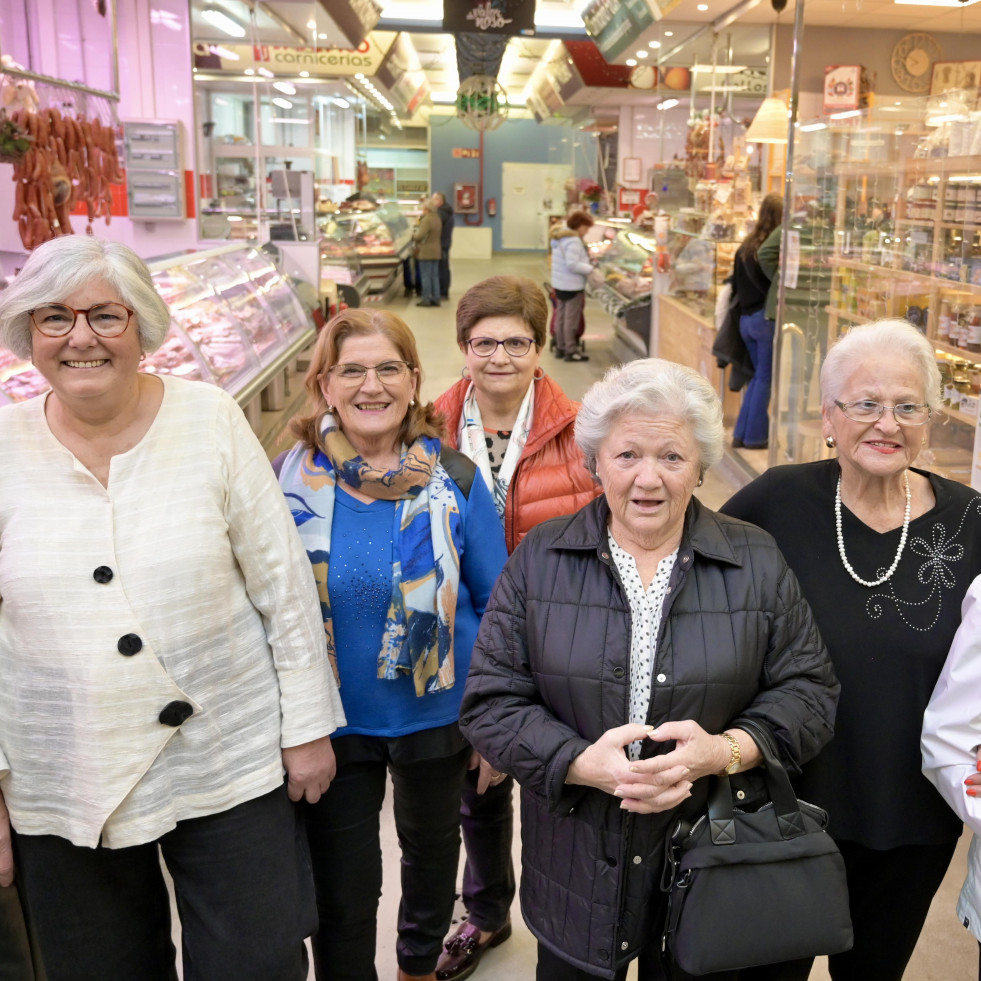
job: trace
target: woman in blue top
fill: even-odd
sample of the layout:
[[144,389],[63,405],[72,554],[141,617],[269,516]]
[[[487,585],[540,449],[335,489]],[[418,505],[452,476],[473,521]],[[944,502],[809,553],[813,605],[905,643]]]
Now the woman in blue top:
[[385,311],[344,310],[325,327],[317,341],[305,382],[310,397],[308,413],[294,419],[291,429],[299,441],[283,462],[280,481],[312,564],[321,603],[330,656],[339,682],[348,725],[333,734],[338,775],[318,804],[305,808],[321,924],[313,945],[317,981],[374,981],[377,911],[383,874],[378,821],[388,772],[394,785],[394,814],[402,855],[402,890],[396,947],[400,981],[435,978],[435,968],[451,918],[460,841],[460,799],[470,751],[458,728],[458,711],[480,617],[507,553],[492,497],[469,460],[440,444],[439,415],[419,398],[420,371],[414,336],[399,318]]

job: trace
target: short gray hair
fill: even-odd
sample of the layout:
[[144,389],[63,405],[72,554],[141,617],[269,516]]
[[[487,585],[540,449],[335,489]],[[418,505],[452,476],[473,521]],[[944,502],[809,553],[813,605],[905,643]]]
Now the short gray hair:
[[897,319],[881,319],[870,323],[854,327],[836,341],[825,358],[820,373],[822,406],[829,411],[836,401],[840,401],[847,378],[861,365],[872,366],[885,355],[896,354],[906,359],[921,379],[924,402],[932,408],[937,408],[941,397],[942,380],[933,346],[919,330],[905,320]]
[[156,291],[148,269],[141,259],[127,246],[79,235],[70,235],[53,239],[36,248],[12,283],[0,293],[0,345],[29,360],[32,349],[30,311],[47,302],[58,301],[100,278],[113,288],[124,304],[134,310],[142,351],[149,353],[159,348],[166,338],[170,325],[170,314],[167,306]]
[[699,449],[699,462],[703,472],[722,459],[724,434],[722,407],[719,397],[708,380],[691,368],[661,359],[652,358],[638,360],[610,368],[601,381],[596,382],[584,395],[575,426],[575,438],[586,459],[587,468],[595,475],[599,450],[616,421],[625,415],[670,416],[688,424]]

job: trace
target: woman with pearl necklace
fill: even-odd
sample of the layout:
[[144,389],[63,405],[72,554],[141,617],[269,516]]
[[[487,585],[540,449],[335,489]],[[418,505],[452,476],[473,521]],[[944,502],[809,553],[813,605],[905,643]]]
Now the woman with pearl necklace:
[[[981,569],[981,495],[960,483],[912,466],[926,443],[932,414],[940,400],[941,381],[931,343],[906,321],[884,320],[854,328],[831,348],[821,369],[822,429],[831,459],[773,468],[732,497],[721,510],[769,530],[797,576],[829,650],[842,687],[834,739],[794,782],[800,796],[829,810],[831,832],[845,857],[855,938],[853,950],[828,959],[832,979],[901,980],[932,899],[943,878],[961,830],[960,822],[920,771],[919,736],[923,715],[960,621],[961,600]],[[785,966],[780,979],[808,978],[809,961]]]

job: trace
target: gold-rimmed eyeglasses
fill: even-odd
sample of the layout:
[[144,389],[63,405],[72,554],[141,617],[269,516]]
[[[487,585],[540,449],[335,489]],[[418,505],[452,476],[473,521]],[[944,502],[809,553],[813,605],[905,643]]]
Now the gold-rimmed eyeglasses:
[[127,328],[134,311],[122,304],[114,302],[95,304],[88,309],[75,309],[65,304],[46,304],[29,311],[29,316],[36,329],[46,336],[55,338],[66,336],[74,327],[80,314],[84,314],[91,330],[100,337],[111,338],[121,335]]
[[903,426],[920,426],[926,424],[930,419],[932,411],[930,407],[923,403],[905,402],[893,405],[884,404],[873,400],[864,399],[846,403],[835,400],[835,404],[847,418],[857,422],[870,423],[878,421],[886,409],[891,410],[897,423]]
[[374,371],[375,375],[379,382],[386,383],[394,383],[403,379],[412,366],[407,362],[399,360],[391,360],[372,366],[367,366],[354,363],[339,363],[328,369],[328,374],[332,374],[340,381],[346,384],[360,383],[364,381],[369,371]]

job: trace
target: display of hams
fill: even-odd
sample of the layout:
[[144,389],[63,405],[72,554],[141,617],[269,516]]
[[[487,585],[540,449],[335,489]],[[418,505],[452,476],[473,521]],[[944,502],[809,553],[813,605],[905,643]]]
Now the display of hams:
[[8,115],[31,136],[32,144],[20,161],[14,164],[13,180],[17,183],[14,217],[24,248],[31,250],[49,239],[73,232],[69,215],[78,203],[84,203],[88,217],[87,233],[92,234],[92,221],[103,216],[108,224],[111,218],[110,185],[123,182],[116,145],[117,134],[114,128],[105,125],[97,118],[88,119],[63,113],[56,106],[34,111],[16,109]]
[[35,369],[31,363],[22,359],[8,350],[0,348],[0,389],[13,401],[25,401],[49,389],[48,381]]

